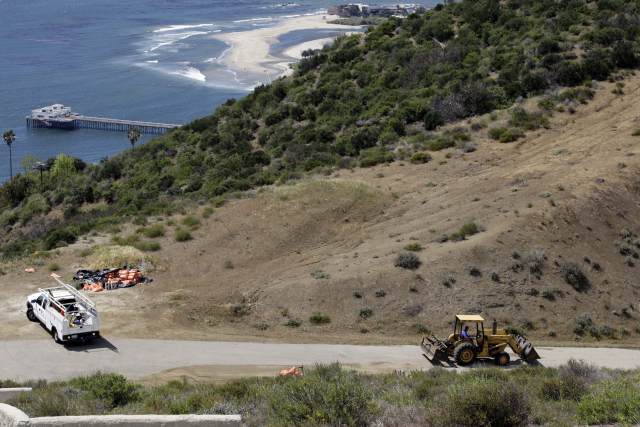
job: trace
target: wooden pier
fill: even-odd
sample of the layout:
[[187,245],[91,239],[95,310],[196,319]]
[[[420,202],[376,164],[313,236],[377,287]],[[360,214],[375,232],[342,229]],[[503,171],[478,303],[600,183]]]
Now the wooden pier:
[[127,132],[134,128],[138,129],[142,134],[153,134],[157,135],[166,133],[170,130],[181,127],[180,125],[172,124],[137,121],[124,120],[108,118],[85,116],[67,112],[64,114],[52,114],[48,109],[53,107],[46,107],[43,109],[33,110],[32,115],[26,117],[26,123],[28,128],[45,128],[70,130],[77,129],[91,129],[107,131]]

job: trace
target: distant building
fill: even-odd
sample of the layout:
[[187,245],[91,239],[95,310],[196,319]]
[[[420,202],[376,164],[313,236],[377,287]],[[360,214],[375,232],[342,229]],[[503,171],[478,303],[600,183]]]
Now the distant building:
[[422,6],[411,4],[400,4],[393,6],[371,6],[366,4],[355,3],[332,6],[328,10],[328,14],[337,15],[344,18],[353,17],[389,17],[394,16],[401,17],[405,17],[413,13],[423,13],[426,9]]
[[32,110],[31,118],[35,119],[44,120],[58,119],[69,118],[72,116],[71,108],[60,104],[54,104],[50,106],[47,106]]

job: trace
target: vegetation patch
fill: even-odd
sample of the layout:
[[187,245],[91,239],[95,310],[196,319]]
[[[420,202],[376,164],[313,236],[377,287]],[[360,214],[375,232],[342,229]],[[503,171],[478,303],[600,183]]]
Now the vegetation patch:
[[310,323],[314,325],[319,325],[328,324],[332,321],[328,315],[321,312],[316,312],[311,315],[309,319]]
[[580,266],[577,263],[567,262],[561,265],[561,272],[563,277],[567,283],[573,287],[576,291],[581,292],[585,292],[592,286],[587,276],[583,272]]
[[415,270],[419,268],[422,263],[416,254],[412,252],[401,252],[396,258],[394,262],[394,266],[402,268],[411,270]]
[[91,253],[87,258],[87,262],[88,268],[95,270],[109,268],[118,267],[128,265],[153,264],[153,260],[150,256],[146,255],[141,251],[131,246],[98,246],[93,248]]
[[174,237],[177,242],[185,242],[193,239],[193,237],[189,231],[185,229],[181,228],[179,228],[175,230]]
[[476,234],[481,231],[480,227],[474,222],[470,222],[463,225],[458,231],[453,233],[448,236],[448,240],[455,241],[460,241],[464,240],[468,237]]

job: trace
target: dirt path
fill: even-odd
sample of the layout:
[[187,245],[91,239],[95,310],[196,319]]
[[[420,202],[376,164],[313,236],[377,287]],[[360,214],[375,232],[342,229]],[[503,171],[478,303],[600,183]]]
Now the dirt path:
[[[266,375],[275,373],[278,367],[338,362],[358,369],[370,372],[391,371],[397,369],[424,369],[430,366],[422,356],[418,346],[377,346],[227,342],[125,339],[100,340],[91,346],[70,345],[62,347],[47,340],[0,341],[0,378],[20,380],[41,379],[53,380],[88,374],[98,371],[117,372],[135,379],[167,379],[185,376],[214,381],[234,377],[250,375]],[[613,348],[597,348],[545,347],[538,349],[544,366],[557,366],[567,362],[571,358],[584,360],[600,367],[627,369],[640,368],[640,351],[636,350]]]

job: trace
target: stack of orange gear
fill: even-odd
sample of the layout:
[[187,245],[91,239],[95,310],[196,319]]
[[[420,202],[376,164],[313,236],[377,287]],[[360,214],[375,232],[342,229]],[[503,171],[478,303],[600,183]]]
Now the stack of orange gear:
[[104,290],[103,286],[99,283],[92,282],[88,282],[84,284],[83,289],[84,291],[91,292],[100,292]]
[[123,269],[118,272],[119,277],[122,287],[128,287],[133,286],[138,283],[142,280],[142,275],[140,271],[136,269]]
[[303,366],[294,366],[289,368],[283,369],[279,372],[279,376],[288,376],[299,377],[304,375],[304,370]]

